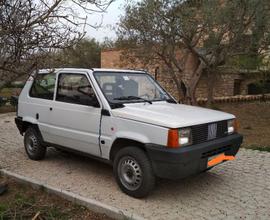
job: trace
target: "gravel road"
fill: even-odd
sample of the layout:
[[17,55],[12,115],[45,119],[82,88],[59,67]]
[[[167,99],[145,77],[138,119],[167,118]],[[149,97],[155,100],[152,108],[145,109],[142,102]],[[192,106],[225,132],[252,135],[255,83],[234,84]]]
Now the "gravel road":
[[220,165],[208,172],[183,180],[177,181],[159,180],[153,193],[147,199],[135,199],[127,196],[119,190],[113,177],[112,168],[108,165],[96,161],[91,159],[60,152],[53,149],[49,149],[46,159],[39,162],[29,160],[24,152],[23,139],[19,134],[15,126],[13,114],[0,115],[0,167],[24,176],[64,190],[70,191],[84,197],[94,199],[109,205],[143,217],[147,219],[254,219],[270,219],[270,153],[241,149],[237,156],[237,159]]

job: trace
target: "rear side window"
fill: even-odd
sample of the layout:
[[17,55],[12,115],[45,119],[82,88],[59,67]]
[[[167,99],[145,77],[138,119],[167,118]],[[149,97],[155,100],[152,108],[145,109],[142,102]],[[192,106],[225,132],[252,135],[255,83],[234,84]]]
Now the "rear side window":
[[98,101],[92,87],[89,82],[88,78],[83,74],[67,74],[63,73],[59,75],[58,80],[58,86],[57,90],[56,99],[58,101],[76,104],[91,106],[99,106]]
[[51,73],[49,74],[39,74],[36,76],[29,94],[32,97],[38,98],[45,99],[53,100],[54,92],[56,77],[55,73]]

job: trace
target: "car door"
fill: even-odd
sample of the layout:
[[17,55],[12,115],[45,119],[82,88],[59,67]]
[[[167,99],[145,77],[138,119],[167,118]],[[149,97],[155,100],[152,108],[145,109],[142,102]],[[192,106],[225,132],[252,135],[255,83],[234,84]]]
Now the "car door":
[[101,106],[94,91],[91,83],[86,73],[75,73],[59,72],[57,78],[57,86],[55,94],[55,98],[51,107],[49,115],[51,128],[48,142],[52,143],[90,154],[99,156],[101,154],[99,146],[100,116],[101,118]]

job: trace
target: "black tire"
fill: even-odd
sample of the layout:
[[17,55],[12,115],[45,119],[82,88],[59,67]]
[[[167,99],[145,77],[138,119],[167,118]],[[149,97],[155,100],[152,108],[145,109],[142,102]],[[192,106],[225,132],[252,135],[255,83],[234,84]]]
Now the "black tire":
[[129,146],[122,149],[117,153],[114,159],[113,169],[114,171],[114,175],[116,179],[117,183],[122,191],[127,194],[133,197],[138,198],[142,198],[147,196],[153,189],[155,185],[155,175],[154,175],[151,163],[146,154],[141,148]]
[[28,127],[24,135],[24,144],[26,152],[29,158],[33,160],[43,160],[46,154],[46,146],[42,144],[42,140],[40,135],[38,131],[33,127]]

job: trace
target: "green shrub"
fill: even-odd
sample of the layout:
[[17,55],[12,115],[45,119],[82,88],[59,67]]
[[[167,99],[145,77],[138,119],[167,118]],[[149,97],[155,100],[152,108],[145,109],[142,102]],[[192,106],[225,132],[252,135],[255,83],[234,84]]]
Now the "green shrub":
[[264,82],[260,81],[258,82],[252,83],[248,85],[248,94],[252,95],[261,94],[270,93],[270,81],[266,81]]
[[247,145],[249,146],[245,146],[245,148],[254,150],[263,151],[270,152],[270,146],[265,146],[251,145]]

